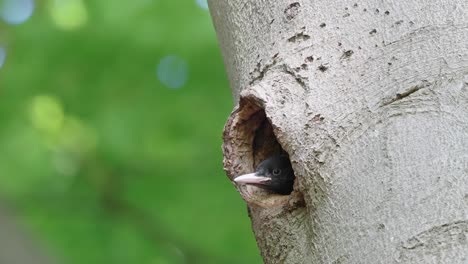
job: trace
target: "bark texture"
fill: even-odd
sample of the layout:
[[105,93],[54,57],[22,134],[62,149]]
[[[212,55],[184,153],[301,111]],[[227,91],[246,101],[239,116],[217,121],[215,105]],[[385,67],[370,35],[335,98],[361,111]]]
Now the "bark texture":
[[290,196],[271,195],[253,187],[237,187],[248,204],[254,232],[265,263],[468,263],[468,2],[464,0],[379,1],[375,0],[352,1],[332,0],[305,1],[267,0],[248,1],[232,0],[213,0],[208,3],[222,50],[236,106],[225,127],[224,140],[225,169],[230,179],[239,174],[252,172],[256,164],[271,153],[283,150],[289,154],[296,175],[295,190]]
[[56,264],[59,262],[44,254],[44,248],[38,245],[37,241],[33,241],[30,235],[25,232],[19,226],[15,224],[16,220],[11,211],[6,207],[4,202],[0,200],[0,264]]

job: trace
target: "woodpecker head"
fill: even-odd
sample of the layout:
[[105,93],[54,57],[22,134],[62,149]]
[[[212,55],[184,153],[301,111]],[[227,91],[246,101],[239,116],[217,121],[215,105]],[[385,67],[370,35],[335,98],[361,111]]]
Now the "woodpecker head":
[[261,162],[254,173],[247,174],[236,177],[234,180],[237,184],[247,184],[256,186],[270,191],[274,193],[285,195],[290,194],[293,189],[293,185],[295,177],[291,164],[288,157],[283,155],[275,155]]

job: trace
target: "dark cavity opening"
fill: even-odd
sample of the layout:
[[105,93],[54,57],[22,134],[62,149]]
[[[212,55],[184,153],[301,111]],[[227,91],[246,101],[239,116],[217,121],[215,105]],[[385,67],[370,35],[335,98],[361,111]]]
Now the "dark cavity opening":
[[254,136],[252,145],[253,163],[255,169],[260,162],[276,154],[280,154],[288,156],[287,152],[282,148],[276,137],[274,133],[273,128],[270,122],[267,118],[263,109],[254,114],[257,115],[259,121],[258,126],[254,133]]
[[[276,129],[266,114],[264,108],[264,102],[251,95],[240,97],[240,103],[238,108],[230,116],[226,124],[223,137],[224,167],[228,175],[231,180],[240,175],[254,172],[261,162],[277,154],[284,155],[290,160],[289,156],[277,138],[275,133]],[[282,197],[269,195],[273,193],[280,193],[276,191],[270,192],[272,190],[261,188],[258,190],[265,190],[252,192],[254,189],[249,188],[249,185],[238,185],[238,189],[246,201],[264,207],[274,207],[280,205],[288,205],[290,201],[289,199],[293,199],[294,206],[298,203],[303,204],[303,199],[301,194],[292,190],[288,193],[281,193],[287,195],[294,194],[294,196]]]

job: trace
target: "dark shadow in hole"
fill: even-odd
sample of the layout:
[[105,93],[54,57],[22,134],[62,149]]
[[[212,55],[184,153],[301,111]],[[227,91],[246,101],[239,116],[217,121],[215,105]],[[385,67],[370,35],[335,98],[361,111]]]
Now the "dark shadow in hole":
[[253,157],[254,165],[253,163],[255,169],[260,162],[276,154],[281,154],[288,155],[283,149],[277,140],[275,134],[274,134],[272,125],[266,117],[264,112],[265,111],[261,110],[254,114],[262,117],[258,128],[256,129],[253,141],[252,148]]
[[[274,133],[273,128],[270,122],[266,116],[264,110],[260,109],[255,113],[253,115],[258,122],[257,124],[252,143],[253,165],[254,168],[257,168],[261,162],[271,157],[279,154],[288,158],[289,160],[289,155],[281,146],[276,137]],[[291,191],[287,191],[289,192],[284,194],[290,194]]]

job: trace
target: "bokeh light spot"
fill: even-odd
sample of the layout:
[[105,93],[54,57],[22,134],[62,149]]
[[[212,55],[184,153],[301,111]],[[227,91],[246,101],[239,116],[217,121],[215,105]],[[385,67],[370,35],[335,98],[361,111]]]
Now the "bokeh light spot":
[[87,22],[88,18],[88,14],[85,5],[82,0],[51,0],[50,10],[52,18],[56,25],[60,28],[66,30],[71,30],[76,29],[82,26]]
[[33,124],[36,128],[45,132],[49,134],[56,134],[61,128],[63,124],[64,116],[63,108],[60,102],[57,98],[50,96],[44,95],[40,95],[33,98],[31,105],[31,117]]
[[78,161],[71,155],[65,152],[56,152],[53,157],[51,161],[53,166],[58,173],[63,175],[66,176],[74,176],[78,172],[79,166]]
[[15,25],[20,24],[24,22],[31,17],[34,10],[34,0],[0,0],[0,15],[3,20],[7,23]]
[[5,48],[1,47],[0,48],[0,67],[1,69],[5,61],[6,57],[6,52]]
[[196,0],[197,5],[201,8],[207,10],[208,10],[209,7],[208,6],[207,0]]
[[171,88],[175,89],[180,88],[186,84],[188,77],[188,64],[185,60],[181,58],[176,56],[171,55],[165,57],[161,59],[157,68],[157,76],[161,83]]

